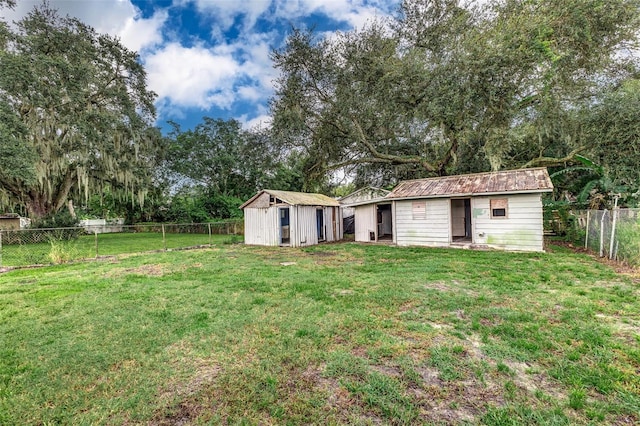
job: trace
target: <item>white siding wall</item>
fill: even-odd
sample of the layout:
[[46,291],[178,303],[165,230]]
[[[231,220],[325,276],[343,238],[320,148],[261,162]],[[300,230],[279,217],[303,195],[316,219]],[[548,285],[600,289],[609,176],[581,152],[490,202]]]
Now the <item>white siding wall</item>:
[[324,207],[325,215],[326,237],[326,241],[337,241],[342,239],[342,220],[341,209],[338,207]]
[[[295,206],[290,206],[290,246],[298,247],[318,244],[316,210],[321,209],[324,215],[325,241],[337,241],[343,238],[341,209],[337,207]],[[280,205],[267,208],[244,208],[245,238],[245,244],[275,246],[280,245],[280,230],[279,209],[287,205]],[[335,228],[333,223],[335,210]]]
[[[474,238],[474,243],[483,244],[508,250],[531,251],[543,251],[543,225],[541,195],[537,193],[486,197],[476,197],[472,199],[472,215]],[[508,198],[508,207],[507,218],[491,218],[490,207],[490,202],[492,198],[501,199]]]
[[291,219],[291,247],[297,247],[318,244],[316,225],[316,218],[315,214],[316,208],[313,206],[292,206],[291,210],[292,214]]
[[276,246],[280,244],[278,214],[278,207],[275,206],[267,208],[244,208],[245,240],[245,244],[257,245]]
[[[442,199],[404,200],[396,202],[395,215],[395,241],[400,246],[414,245],[437,246],[448,246],[450,241],[449,232],[451,228],[449,219],[450,215],[450,202],[448,198]],[[426,219],[413,219],[413,202],[426,202]]]
[[355,206],[355,241],[360,242],[371,242],[369,232],[377,232],[377,226],[376,207],[374,203],[369,205]]

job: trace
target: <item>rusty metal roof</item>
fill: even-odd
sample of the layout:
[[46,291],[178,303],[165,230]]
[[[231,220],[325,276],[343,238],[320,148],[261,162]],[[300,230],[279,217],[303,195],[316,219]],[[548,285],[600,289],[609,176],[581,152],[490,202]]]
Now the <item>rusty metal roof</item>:
[[287,191],[274,190],[264,189],[240,206],[241,209],[245,207],[262,194],[267,193],[279,199],[288,204],[293,205],[325,206],[333,206],[337,207],[340,206],[338,201],[325,195],[317,193],[306,193]]
[[546,168],[534,168],[449,176],[406,181],[402,182],[387,195],[386,199],[439,197],[473,195],[532,192],[547,192],[552,191],[553,187]]

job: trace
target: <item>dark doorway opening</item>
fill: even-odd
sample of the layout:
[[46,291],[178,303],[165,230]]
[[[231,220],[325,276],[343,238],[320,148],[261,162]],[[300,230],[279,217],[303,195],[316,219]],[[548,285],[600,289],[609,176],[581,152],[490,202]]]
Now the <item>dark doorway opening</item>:
[[455,199],[451,200],[451,222],[452,242],[472,242],[472,216],[470,198],[466,198],[464,199]]
[[324,224],[324,213],[323,209],[317,209],[316,212],[316,221],[317,229],[318,241],[324,241],[325,239]]
[[393,236],[392,213],[391,204],[385,204],[383,205],[377,205],[377,227],[378,241],[389,241],[393,240]]
[[290,210],[287,206],[287,208],[279,208],[280,224],[280,228],[281,244],[285,245],[290,243]]

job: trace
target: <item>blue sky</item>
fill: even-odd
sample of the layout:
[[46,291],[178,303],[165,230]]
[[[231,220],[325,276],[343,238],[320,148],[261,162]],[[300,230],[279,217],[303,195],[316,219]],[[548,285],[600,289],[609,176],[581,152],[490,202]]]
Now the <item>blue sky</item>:
[[[147,71],[149,88],[157,93],[158,125],[166,129],[166,120],[178,122],[184,129],[194,127],[204,115],[216,118],[237,118],[246,128],[258,125],[267,126],[269,122],[268,100],[273,93],[273,82],[278,76],[268,57],[272,49],[280,47],[292,27],[314,27],[319,35],[361,27],[371,20],[393,14],[398,8],[399,0],[124,0],[49,0],[50,5],[61,13],[77,17],[100,32],[120,37],[123,44],[139,53]],[[16,10],[0,10],[8,21],[18,19],[40,2],[33,0],[19,0]]]

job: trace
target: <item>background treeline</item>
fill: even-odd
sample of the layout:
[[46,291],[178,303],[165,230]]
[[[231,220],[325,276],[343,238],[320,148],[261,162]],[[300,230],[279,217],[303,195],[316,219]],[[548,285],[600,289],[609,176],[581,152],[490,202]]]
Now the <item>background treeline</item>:
[[[404,179],[536,166],[548,166],[557,189],[548,203],[595,208],[610,207],[617,197],[619,205],[637,206],[640,186],[640,74],[638,47],[640,0],[497,0],[479,3],[450,0],[406,0],[394,18],[372,20],[364,28],[325,36],[293,28],[283,47],[272,52],[272,60],[279,73],[271,103],[272,126],[264,129],[243,129],[238,121],[205,117],[194,129],[182,129],[174,122],[164,134],[155,126],[155,94],[147,88],[146,73],[137,56],[111,37],[98,33],[75,18],[62,17],[44,3],[15,25],[0,22],[0,201],[3,210],[18,212],[42,221],[62,215],[82,217],[126,217],[128,221],[199,222],[240,216],[237,206],[261,188],[316,191],[339,195],[365,185],[389,187]],[[0,7],[11,7],[12,2],[0,1]]]

